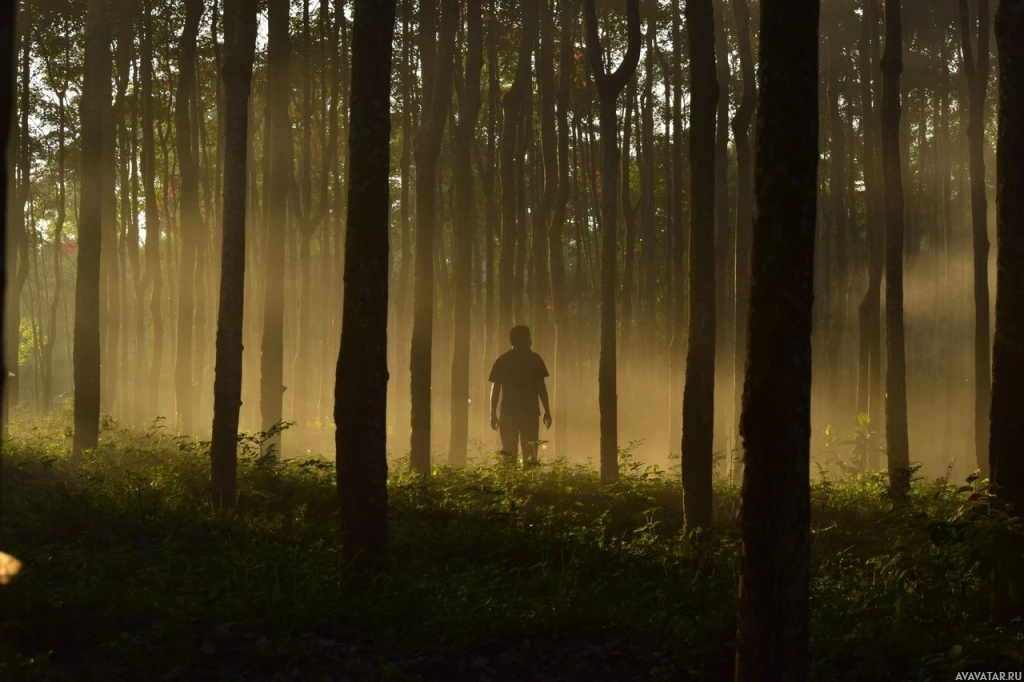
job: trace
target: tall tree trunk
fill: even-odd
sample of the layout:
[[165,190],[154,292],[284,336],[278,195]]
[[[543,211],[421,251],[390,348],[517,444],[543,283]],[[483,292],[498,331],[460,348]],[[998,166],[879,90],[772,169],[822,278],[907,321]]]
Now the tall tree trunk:
[[[390,88],[395,9],[395,0],[356,0],[353,34],[349,192],[345,255],[345,290],[341,342],[337,366],[335,398],[337,472],[343,564],[374,568],[386,568],[388,547],[386,430],[387,358],[387,336],[390,126]],[[445,19],[451,22],[451,7],[446,3]]]
[[[747,358],[747,323],[749,311],[751,266],[750,253],[752,246],[753,160],[751,150],[750,126],[757,104],[757,87],[750,32],[750,11],[746,0],[732,0],[736,23],[743,91],[740,102],[731,124],[736,146],[737,168],[737,193],[735,239],[735,286],[733,380],[734,420],[731,433],[738,433],[738,423],[742,408],[743,384]],[[740,439],[736,437],[734,446],[729,454],[729,475],[732,480],[738,480],[742,473],[743,452]]]
[[997,177],[997,275],[991,418],[990,462],[993,484],[997,493],[1010,503],[1018,516],[1024,516],[1024,460],[1019,452],[1024,434],[1024,400],[1020,388],[1024,375],[1024,320],[1019,313],[1024,307],[1024,271],[1021,267],[1024,257],[1024,169],[1019,160],[1024,152],[1024,22],[1024,2],[1002,0],[996,13],[995,24],[998,55],[998,121],[996,169]]
[[483,60],[482,11],[481,0],[469,0],[467,11],[467,51],[465,75],[459,94],[459,110],[453,153],[453,178],[456,194],[455,219],[453,227],[453,254],[454,320],[452,349],[450,402],[451,412],[449,459],[452,464],[463,467],[466,463],[469,420],[470,379],[470,342],[473,244],[477,241],[473,207],[474,202],[472,160],[477,120],[481,103],[481,90],[480,86]]
[[[268,98],[265,142],[269,161],[266,180],[267,222],[264,258],[263,309],[263,324],[260,369],[260,406],[262,430],[268,431],[283,420],[284,309],[285,267],[285,251],[288,233],[288,196],[293,176],[292,139],[289,106],[290,94],[289,67],[290,56],[289,15],[290,3],[286,0],[270,0],[268,7],[268,49],[267,61],[268,77],[267,92],[281,95]],[[281,439],[279,434],[268,441],[268,447],[281,452]]]
[[161,219],[155,191],[156,157],[156,143],[154,135],[153,90],[153,72],[151,0],[143,0],[142,17],[142,32],[140,46],[143,144],[142,145],[142,177],[145,202],[145,255],[146,267],[142,282],[143,293],[147,291],[151,285],[150,314],[153,326],[153,356],[147,383],[146,407],[149,414],[154,417],[159,415],[159,391],[163,352],[162,279],[160,256]]
[[630,148],[633,143],[633,116],[636,106],[637,78],[630,79],[626,87],[621,140],[620,169],[618,188],[619,194],[619,210],[624,228],[624,239],[622,256],[623,274],[619,296],[620,320],[617,325],[620,329],[619,345],[621,349],[621,374],[624,381],[625,404],[632,405],[631,373],[634,340],[632,332],[633,320],[632,293],[634,289],[635,251],[637,213],[632,201],[630,170],[632,165]]
[[100,398],[100,263],[103,212],[102,197],[103,175],[100,171],[104,145],[114,143],[106,138],[104,120],[110,116],[110,92],[112,77],[110,46],[110,31],[105,0],[89,0],[87,7],[84,76],[81,105],[83,174],[78,226],[79,247],[75,297],[74,362],[74,428],[73,447],[76,454],[98,445]]
[[256,7],[243,0],[225,0],[224,26],[225,32],[225,50],[222,70],[225,93],[225,136],[223,223],[223,236],[215,362],[214,399],[212,431],[210,492],[214,505],[234,506],[236,495],[237,442],[242,396],[243,312],[245,296],[246,221],[248,101],[250,97],[257,28]]
[[553,396],[555,436],[555,452],[558,457],[568,457],[569,368],[572,356],[572,335],[563,251],[563,236],[568,202],[571,188],[569,174],[569,142],[570,132],[568,115],[570,90],[575,64],[572,40],[573,23],[578,15],[574,10],[573,0],[559,0],[560,26],[558,83],[553,104],[557,105],[557,171],[556,188],[548,234],[550,272],[555,335]]
[[[15,3],[8,3],[0,7],[0,150],[7,151],[15,112],[15,102],[14,91],[15,85],[16,7]],[[7,291],[7,256],[8,210],[11,199],[9,195],[9,172],[7,164],[0,164],[0,321],[6,321]],[[0,439],[7,440],[7,416],[6,385],[8,381],[8,354],[0,351],[0,413]]]
[[714,402],[724,407],[720,415],[714,416],[713,448],[731,450],[733,445],[728,442],[732,431],[726,426],[733,421],[730,408],[725,400],[725,389],[732,342],[729,337],[731,316],[733,263],[733,228],[729,213],[729,157],[728,152],[729,130],[730,69],[728,60],[729,46],[724,11],[725,0],[713,0],[714,42],[716,71],[719,88],[716,103],[715,143],[714,148],[714,203],[715,286],[715,343],[714,374],[715,378]]
[[972,24],[968,0],[958,0],[961,46],[961,64],[966,76],[968,91],[968,122],[967,129],[970,175],[971,217],[973,239],[974,335],[974,439],[976,463],[984,478],[989,476],[988,438],[989,410],[991,397],[990,338],[990,309],[988,283],[988,266],[989,250],[984,152],[985,140],[985,104],[989,72],[989,43],[990,17],[988,0],[977,0],[977,54],[973,54],[971,42]]
[[[408,379],[406,375],[409,360],[408,337],[408,287],[413,258],[410,221],[412,180],[411,169],[414,123],[413,73],[411,41],[412,0],[401,0],[402,46],[401,64],[402,140],[400,162],[401,193],[400,198],[400,261],[395,298],[395,338],[396,356],[392,386],[395,393],[396,425],[405,422],[396,415],[408,416]],[[399,452],[406,452],[408,438],[404,436],[404,429],[396,429],[396,433],[403,433],[392,441],[392,448]]]
[[617,98],[634,75],[638,64],[641,45],[639,0],[626,0],[628,41],[626,52],[620,65],[612,72],[606,72],[599,35],[595,0],[586,0],[584,8],[587,57],[598,93],[602,155],[601,182],[601,224],[600,351],[598,372],[600,428],[600,477],[603,485],[618,481],[618,447],[616,353],[616,313],[615,308],[617,243],[617,199],[619,150],[617,139],[618,125],[616,107]]
[[522,24],[515,77],[502,99],[502,110],[503,120],[500,141],[499,158],[501,197],[501,226],[498,283],[498,339],[507,334],[517,319],[517,296],[521,308],[522,288],[517,286],[516,275],[517,252],[525,253],[526,243],[520,242],[517,215],[518,180],[521,180],[520,165],[521,152],[518,137],[527,90],[530,86],[530,63],[537,32],[537,11],[534,3],[525,3],[522,8]]
[[848,271],[847,219],[845,198],[846,186],[845,172],[846,156],[845,130],[839,101],[840,89],[839,73],[842,68],[841,34],[842,25],[838,19],[838,8],[832,7],[837,19],[833,19],[828,60],[828,115],[830,139],[830,171],[829,187],[833,232],[832,237],[835,253],[835,270],[831,290],[834,296],[828,303],[830,322],[826,344],[827,367],[826,372],[827,395],[826,408],[829,424],[845,418],[845,396],[841,396],[840,387],[846,385],[844,368],[843,343],[846,333],[846,301],[850,285]]
[[[424,76],[424,101],[429,103],[423,110],[423,118],[415,139],[416,181],[416,220],[414,317],[410,353],[411,439],[410,467],[425,476],[431,473],[431,392],[433,328],[435,283],[434,278],[435,229],[438,188],[437,164],[450,104],[455,40],[458,18],[458,0],[442,0],[440,41],[435,54],[422,53]],[[428,22],[433,32],[433,12],[428,3],[421,6],[421,11],[431,16]],[[432,49],[434,41],[431,35],[424,40]],[[421,24],[421,31],[428,30]]]
[[885,258],[886,294],[885,298],[887,363],[885,409],[890,493],[896,500],[904,497],[909,490],[910,481],[906,389],[906,370],[903,307],[903,228],[904,208],[903,185],[901,174],[899,130],[901,114],[899,81],[902,70],[902,39],[901,0],[885,0],[885,46],[881,63],[882,77],[882,104],[881,108],[883,171],[886,221]]
[[[879,182],[883,180],[875,153],[876,145],[879,141],[878,122],[878,109],[873,102],[873,88],[877,89],[880,82],[878,36],[878,0],[867,0],[862,26],[860,53],[860,74],[864,144],[863,170],[865,186],[868,285],[858,309],[858,388],[857,411],[872,416],[877,423],[882,414],[881,369],[882,362],[880,314],[881,298],[881,283],[884,266],[884,248],[885,222]],[[869,466],[874,467],[874,451],[869,456]]]
[[203,11],[203,0],[185,0],[185,22],[179,43],[179,74],[175,113],[176,151],[181,178],[180,194],[181,198],[179,227],[181,248],[177,317],[177,340],[175,362],[175,407],[177,426],[181,433],[192,434],[195,400],[192,382],[192,347],[195,312],[195,277],[201,231],[199,203],[198,161],[193,154],[192,117],[196,112],[191,111],[196,89],[197,34]]
[[716,342],[715,202],[715,117],[719,91],[715,65],[715,38],[712,0],[687,0],[685,11],[690,48],[691,78],[690,161],[689,282],[688,344],[683,398],[682,473],[684,496],[684,525],[689,530],[711,530],[714,414],[714,373]]
[[809,675],[808,630],[810,555],[810,430],[811,348],[818,151],[818,0],[762,0],[755,175],[755,189],[748,353],[741,425],[745,458],[740,511],[741,549],[735,680],[743,682],[771,679],[806,680]]
[[671,337],[669,351],[669,453],[676,453],[677,446],[681,447],[682,435],[682,398],[684,391],[684,371],[686,364],[686,265],[684,257],[687,237],[684,227],[684,172],[682,110],[683,71],[682,64],[683,59],[680,0],[672,0],[672,33],[673,55],[672,84],[673,94],[672,149],[673,215],[674,223],[670,235],[671,265],[671,285],[667,298],[671,303]]

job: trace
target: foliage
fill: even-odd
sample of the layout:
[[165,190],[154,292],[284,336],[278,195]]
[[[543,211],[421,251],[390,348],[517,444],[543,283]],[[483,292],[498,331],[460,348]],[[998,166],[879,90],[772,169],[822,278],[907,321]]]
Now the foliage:
[[[220,513],[207,504],[207,445],[175,438],[157,419],[148,429],[133,430],[107,419],[98,450],[69,455],[65,413],[50,421],[18,421],[3,452],[1,548],[25,562],[18,579],[0,591],[0,676],[9,680],[159,679],[163,680],[494,679],[723,679],[731,675],[737,575],[737,488],[721,483],[716,490],[716,532],[711,542],[696,543],[682,535],[680,477],[622,454],[621,482],[602,488],[592,465],[555,461],[529,471],[502,461],[469,469],[437,468],[428,480],[393,464],[389,488],[394,566],[388,575],[367,581],[338,568],[335,466],[323,458],[279,460],[262,456],[259,436],[245,437],[239,467],[239,507]],[[812,643],[814,679],[949,679],[952,670],[1018,670],[1023,662],[1024,630],[1020,622],[994,629],[987,618],[995,586],[1021,569],[1019,526],[978,486],[918,481],[903,507],[885,502],[886,476],[874,474],[819,482],[812,487],[813,539]]]

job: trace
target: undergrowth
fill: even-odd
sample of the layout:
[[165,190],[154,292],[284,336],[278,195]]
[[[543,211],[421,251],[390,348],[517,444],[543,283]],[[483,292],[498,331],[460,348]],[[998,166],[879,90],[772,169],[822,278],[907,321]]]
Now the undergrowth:
[[[158,422],[145,429],[129,429],[107,420],[98,450],[78,456],[69,454],[66,420],[15,423],[3,454],[0,548],[25,562],[21,576],[0,591],[0,675],[6,680],[629,680],[731,679],[738,572],[737,486],[716,482],[714,536],[709,540],[683,536],[679,471],[646,467],[623,454],[621,483],[602,488],[591,466],[554,461],[528,473],[500,463],[459,470],[440,467],[426,480],[395,461],[389,485],[393,565],[388,575],[362,581],[338,565],[334,461],[318,458],[279,461],[265,453],[258,435],[243,441],[237,509],[213,511],[206,500],[208,444],[174,437]],[[820,475],[812,490],[812,677],[824,680],[947,680],[958,670],[1020,670],[1024,663],[1024,628],[1019,621],[996,628],[990,619],[995,583],[1024,569],[1018,525],[995,506],[977,482],[916,481],[910,499],[898,508],[886,501],[884,474],[837,479]]]

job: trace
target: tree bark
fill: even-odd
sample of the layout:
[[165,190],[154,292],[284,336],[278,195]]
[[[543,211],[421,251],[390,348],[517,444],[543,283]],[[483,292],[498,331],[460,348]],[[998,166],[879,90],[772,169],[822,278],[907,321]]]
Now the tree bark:
[[[387,361],[387,335],[390,136],[390,88],[393,38],[396,7],[394,0],[356,0],[353,30],[353,73],[350,105],[349,190],[345,255],[345,289],[341,341],[336,373],[335,404],[338,494],[340,502],[340,525],[343,565],[377,569],[386,568],[388,548],[386,429]],[[451,22],[452,7],[446,2],[444,18]]]
[[[263,309],[263,324],[260,360],[260,410],[262,431],[268,431],[283,420],[283,374],[284,354],[283,343],[284,321],[285,253],[288,231],[288,197],[293,174],[292,135],[289,108],[290,93],[289,66],[291,47],[289,33],[289,0],[270,0],[268,5],[267,92],[281,94],[268,98],[265,145],[269,159],[266,180],[266,238],[264,256]],[[267,447],[281,455],[281,437],[279,433],[268,441]]]
[[673,55],[672,83],[673,95],[672,147],[673,217],[674,222],[670,233],[671,266],[671,284],[667,298],[670,302],[671,322],[671,339],[669,349],[669,453],[677,453],[682,441],[682,398],[684,391],[684,374],[686,359],[686,265],[684,257],[687,237],[684,227],[684,172],[682,110],[683,71],[682,66],[682,56],[683,34],[681,28],[680,0],[672,0],[672,33]]
[[690,50],[691,101],[690,116],[690,155],[689,286],[688,343],[682,409],[682,475],[684,495],[684,524],[688,532],[700,529],[710,531],[712,524],[712,492],[714,413],[714,379],[716,340],[715,179],[715,119],[719,89],[716,75],[715,38],[712,0],[687,0],[685,11]]
[[970,172],[971,217],[973,243],[974,331],[974,442],[977,468],[981,470],[982,479],[989,476],[988,438],[989,408],[991,399],[990,310],[988,283],[988,266],[989,250],[984,152],[985,142],[985,103],[989,73],[989,43],[990,17],[988,0],[977,0],[977,54],[973,53],[971,43],[972,24],[968,0],[958,0],[961,46],[961,65],[966,75],[968,94],[968,121],[967,130]]
[[175,407],[177,427],[180,433],[189,434],[193,433],[193,424],[195,399],[192,382],[192,347],[195,311],[195,276],[198,257],[200,224],[198,162],[193,153],[192,124],[192,104],[196,88],[197,34],[204,7],[202,0],[185,0],[186,17],[179,43],[179,75],[175,111],[176,152],[181,177],[180,194],[181,198],[179,227],[181,248],[177,317],[177,340],[175,360]]
[[901,0],[885,0],[885,46],[881,63],[882,77],[882,104],[881,108],[883,171],[886,222],[885,258],[886,294],[885,298],[887,363],[885,408],[890,494],[896,499],[902,499],[909,490],[910,481],[906,391],[906,370],[903,307],[903,273],[904,203],[899,132],[901,113],[899,82],[902,69],[902,39]]
[[89,0],[87,7],[84,76],[81,105],[83,173],[78,225],[79,248],[75,296],[74,365],[74,425],[73,448],[76,454],[98,445],[100,397],[100,261],[102,232],[102,174],[100,170],[104,145],[114,141],[105,139],[104,119],[110,115],[110,91],[112,76],[110,45],[110,31],[105,0]]
[[616,101],[625,86],[634,76],[639,60],[641,44],[639,0],[626,0],[628,44],[626,52],[620,65],[611,74],[605,70],[602,47],[599,39],[595,0],[586,0],[584,8],[587,57],[598,93],[600,130],[602,153],[601,184],[601,258],[599,388],[600,440],[600,478],[603,485],[618,481],[618,451],[616,341],[616,318],[617,196],[619,151],[617,137],[618,128]]
[[[424,118],[417,132],[415,143],[416,177],[416,219],[414,315],[410,355],[411,434],[410,466],[412,470],[428,476],[431,471],[431,391],[434,300],[435,289],[434,268],[436,208],[438,192],[437,167],[444,130],[450,104],[455,37],[458,20],[458,0],[442,0],[441,32],[437,53],[428,57],[423,52],[425,101],[430,102],[423,110]],[[427,70],[428,62],[434,66],[433,73]],[[426,40],[433,45],[433,38]]]
[[[752,245],[753,161],[751,150],[750,126],[757,104],[757,87],[750,32],[750,11],[746,0],[732,0],[736,23],[743,91],[732,125],[736,148],[738,178],[735,237],[735,285],[733,383],[734,421],[731,432],[738,434],[738,422],[742,409],[743,379],[746,367],[747,335],[751,269],[750,253]],[[741,480],[743,456],[741,440],[736,437],[734,446],[730,452],[728,472],[731,480]]]
[[248,101],[250,96],[257,28],[256,7],[243,0],[225,0],[225,50],[222,70],[225,93],[225,134],[223,222],[223,238],[215,364],[213,421],[212,426],[210,492],[214,505],[233,506],[236,498],[237,441],[242,397],[243,313],[245,294],[246,221]]
[[741,548],[735,679],[739,682],[768,680],[807,680],[809,675],[808,616],[810,557],[810,428],[811,348],[818,151],[818,0],[762,0],[755,175],[755,188],[748,352],[741,427],[745,458],[740,511]]
[[451,413],[449,459],[454,466],[466,465],[469,418],[470,341],[473,246],[476,240],[476,228],[473,209],[474,195],[473,189],[472,156],[477,122],[481,101],[481,78],[483,62],[482,9],[481,0],[469,0],[467,8],[467,55],[464,81],[460,90],[459,112],[453,151],[453,177],[456,192],[455,223],[453,227],[454,295],[454,318],[452,352],[450,401]]

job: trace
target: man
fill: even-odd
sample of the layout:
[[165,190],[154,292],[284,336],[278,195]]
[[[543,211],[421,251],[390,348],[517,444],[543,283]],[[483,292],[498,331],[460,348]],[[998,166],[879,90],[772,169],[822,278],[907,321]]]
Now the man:
[[[549,375],[542,357],[531,350],[532,341],[529,328],[525,326],[515,326],[510,331],[509,337],[512,348],[497,358],[492,368],[489,378],[492,383],[490,424],[492,429],[500,432],[503,455],[510,459],[516,458],[520,441],[522,445],[524,466],[537,465],[536,443],[539,439],[538,408],[538,397],[543,407],[543,421],[546,427],[550,428],[552,421],[550,413],[548,394],[544,379]],[[500,421],[498,409],[500,399]]]

